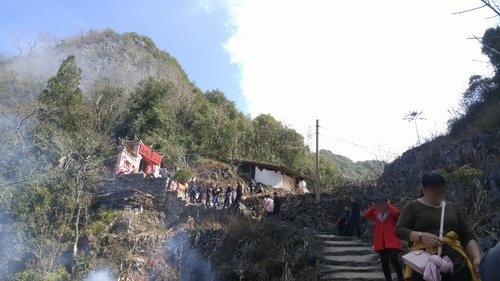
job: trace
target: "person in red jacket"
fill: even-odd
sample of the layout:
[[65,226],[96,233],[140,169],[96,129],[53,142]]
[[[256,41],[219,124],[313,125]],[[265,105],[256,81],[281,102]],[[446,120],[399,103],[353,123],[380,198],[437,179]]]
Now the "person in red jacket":
[[398,277],[398,281],[404,281],[403,273],[401,265],[398,259],[398,255],[401,250],[401,241],[396,235],[395,231],[397,222],[400,212],[396,207],[389,203],[387,199],[381,199],[376,200],[371,207],[364,212],[363,216],[368,219],[375,221],[374,230],[374,249],[379,255],[382,265],[383,272],[387,281],[392,281],[391,272],[389,262],[391,262],[395,270]]

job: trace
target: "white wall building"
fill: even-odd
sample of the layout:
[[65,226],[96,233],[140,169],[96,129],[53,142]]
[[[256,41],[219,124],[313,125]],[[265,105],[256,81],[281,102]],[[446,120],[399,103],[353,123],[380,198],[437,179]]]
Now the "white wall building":
[[300,192],[304,192],[303,188],[299,188],[300,181],[305,187],[305,181],[308,177],[297,172],[291,170],[283,166],[264,163],[260,162],[252,161],[241,161],[239,163],[243,170],[247,173],[254,179],[256,183],[260,183],[264,185],[271,186],[275,188],[280,188],[287,189],[291,191]]
[[287,175],[280,171],[271,170],[265,169],[260,169],[259,167],[255,167],[255,176],[254,178],[256,182],[271,186],[275,188],[293,188],[295,185],[295,179]]

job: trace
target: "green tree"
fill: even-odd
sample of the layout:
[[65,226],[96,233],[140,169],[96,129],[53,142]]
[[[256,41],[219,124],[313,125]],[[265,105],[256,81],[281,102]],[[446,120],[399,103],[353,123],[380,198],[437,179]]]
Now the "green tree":
[[29,254],[30,258],[28,262],[32,267],[38,270],[44,275],[54,271],[61,265],[58,262],[63,252],[70,247],[72,233],[71,229],[72,217],[72,213],[65,201],[60,199],[68,195],[62,185],[42,186],[34,184],[35,185],[29,185],[16,189],[14,198],[11,208],[17,215],[16,219],[22,222],[19,229],[23,232],[24,247],[29,250]]
[[336,187],[340,187],[343,183],[343,177],[339,169],[333,164],[324,157],[320,157],[320,178],[322,190],[326,191],[330,191]]
[[102,127],[94,122],[96,117],[82,98],[82,92],[79,87],[80,71],[76,66],[74,57],[70,56],[63,61],[56,75],[48,80],[47,88],[40,95],[40,108],[38,116],[38,122],[32,133],[40,163],[47,160],[51,176],[43,181],[48,191],[56,195],[58,200],[50,201],[52,209],[61,209],[60,214],[66,214],[72,219],[68,220],[58,219],[63,225],[55,227],[58,229],[62,227],[71,230],[70,234],[65,233],[61,243],[71,241],[73,258],[72,265],[74,269],[78,261],[78,247],[81,234],[81,229],[90,204],[90,195],[97,187],[104,166],[102,162],[110,156],[111,151],[110,140],[108,136],[102,134]]
[[278,150],[280,146],[280,138],[282,127],[281,123],[276,120],[275,118],[268,114],[258,115],[253,121],[254,143],[253,158],[263,161],[274,162],[280,162]]
[[[331,191],[337,187],[341,187],[344,183],[344,177],[336,165],[331,162],[328,158],[323,155],[320,155],[320,183],[322,192],[327,192]],[[304,158],[302,167],[299,171],[305,174],[314,179],[315,169],[315,153],[308,153]],[[315,186],[314,185],[309,186]]]
[[123,115],[126,103],[125,94],[125,90],[120,87],[112,85],[108,80],[99,80],[94,83],[90,96],[92,112],[92,117],[93,125],[102,135],[111,135],[117,129]]
[[309,149],[305,146],[304,141],[304,137],[296,131],[290,128],[284,127],[281,129],[280,144],[280,149],[279,156],[282,162],[287,166],[293,169],[298,170],[302,168],[304,164],[304,160],[308,153],[310,153]]
[[495,131],[500,124],[500,112],[498,109],[498,103],[500,99],[500,91],[497,86],[500,81],[499,71],[500,63],[500,27],[487,29],[480,41],[483,44],[482,51],[490,60],[495,69],[495,75],[492,77],[484,77],[477,75],[471,76],[469,80],[469,87],[463,94],[461,102],[461,109],[453,112],[454,114],[448,122],[450,134],[456,136],[463,136],[473,134],[479,131]]
[[[150,144],[156,149],[168,153],[176,150],[180,145],[181,140],[176,121],[175,112],[168,106],[178,101],[174,100],[176,88],[172,83],[165,80],[158,80],[153,78],[149,78],[139,83],[136,88],[134,94],[130,97],[122,126],[121,135],[133,139],[141,139]],[[169,159],[173,161],[178,159]]]
[[220,160],[231,161],[240,156],[241,141],[243,133],[241,129],[245,128],[242,114],[236,109],[235,103],[227,99],[224,93],[217,90],[206,92],[205,96],[212,106],[214,110],[213,112],[213,120],[217,129],[215,133],[216,137],[213,144],[212,149],[218,151],[217,154],[220,155]]
[[173,177],[175,180],[185,184],[186,183],[189,181],[192,176],[192,171],[186,168],[179,168],[181,169],[177,170]]
[[219,160],[228,162],[234,159],[244,157],[246,150],[245,141],[250,137],[251,124],[249,119],[236,109],[235,103],[227,99],[222,92],[215,90],[204,93],[196,91],[194,99],[187,103],[183,111],[179,112],[176,117],[180,128],[181,138],[185,147],[189,154],[194,154]]
[[77,132],[85,125],[89,118],[87,106],[83,103],[82,92],[79,86],[81,78],[81,70],[77,68],[74,56],[70,56],[63,61],[56,75],[52,77],[48,80],[47,87],[41,94],[39,99],[42,106],[39,111],[38,118],[41,123],[48,123],[68,132]]
[[482,45],[483,45],[482,50],[483,54],[485,54],[490,60],[490,61],[495,68],[497,74],[500,67],[500,41],[498,35],[500,32],[500,27],[496,26],[498,27],[487,29],[485,32],[481,41]]

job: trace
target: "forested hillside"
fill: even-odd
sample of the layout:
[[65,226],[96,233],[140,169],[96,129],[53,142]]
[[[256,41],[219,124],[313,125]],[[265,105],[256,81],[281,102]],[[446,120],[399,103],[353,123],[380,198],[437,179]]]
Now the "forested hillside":
[[382,173],[386,164],[388,164],[383,161],[375,160],[359,161],[355,162],[347,157],[340,155],[335,154],[331,151],[322,149],[320,153],[324,158],[328,160],[339,169],[342,175],[348,179],[355,180],[364,180],[375,179],[379,177]]
[[[100,255],[109,249],[99,244],[105,225],[118,218],[114,215],[91,213],[92,194],[101,188],[100,182],[113,176],[105,163],[113,163],[116,156],[116,145],[120,139],[141,139],[165,155],[165,163],[175,167],[185,167],[194,159],[202,157],[229,163],[240,158],[281,164],[309,175],[313,174],[314,156],[304,144],[303,136],[282,124],[270,115],[262,115],[252,118],[239,111],[233,102],[218,90],[203,92],[191,83],[175,59],[167,53],[158,49],[149,38],[133,33],[119,34],[109,30],[103,32],[89,31],[77,37],[46,44],[26,55],[0,58],[0,131],[2,135],[0,166],[0,254],[0,279],[25,280],[58,280],[81,279],[92,268],[99,266]],[[332,163],[321,158],[322,185],[327,189],[338,185],[343,181],[340,172]],[[124,256],[135,248],[134,243],[144,243],[130,236],[130,248],[118,248]],[[163,235],[159,225],[157,231],[145,243],[156,243]],[[157,213],[147,218],[154,221]]]
[[[270,115],[262,115],[252,119],[237,109],[234,102],[229,100],[223,93],[216,89],[205,93],[191,83],[175,59],[166,52],[159,50],[149,38],[133,33],[119,34],[108,30],[102,32],[90,31],[80,36],[45,45],[34,53],[22,56],[5,58],[0,61],[0,84],[3,115],[9,119],[5,127],[16,126],[20,130],[26,130],[29,122],[36,122],[36,115],[33,109],[37,108],[39,94],[46,88],[47,79],[55,74],[61,62],[70,55],[74,56],[74,67],[79,69],[78,87],[82,93],[82,101],[96,114],[98,130],[113,142],[119,138],[142,139],[166,155],[168,161],[178,165],[190,157],[202,156],[228,162],[237,159],[248,159],[281,164],[312,176],[313,156],[304,144],[303,136],[275,119]],[[330,174],[339,174],[330,164],[327,168]],[[328,187],[334,183],[324,182]]]

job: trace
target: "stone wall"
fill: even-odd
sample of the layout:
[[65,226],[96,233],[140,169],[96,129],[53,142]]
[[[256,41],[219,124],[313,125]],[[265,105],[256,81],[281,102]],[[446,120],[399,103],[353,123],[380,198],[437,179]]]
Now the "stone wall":
[[398,196],[402,199],[408,195],[414,196],[417,192],[422,175],[427,172],[435,170],[444,169],[453,166],[459,167],[466,165],[482,170],[485,175],[485,180],[484,185],[486,185],[492,196],[495,201],[500,201],[500,131],[495,134],[483,133],[477,136],[458,140],[445,136],[407,151],[386,167],[383,174],[378,182],[386,191]]
[[104,190],[114,190],[119,189],[134,188],[142,191],[147,192],[147,190],[166,190],[169,178],[151,178],[145,177],[141,174],[134,174],[132,175],[122,175],[113,180],[108,180],[103,182],[103,186]]
[[155,209],[162,210],[166,204],[167,198],[167,187],[169,182],[169,178],[151,178],[145,177],[141,174],[135,174],[133,175],[122,175],[113,180],[107,180],[102,182],[102,192],[109,192],[123,190],[129,190],[133,189],[149,194],[153,196],[153,202]]

